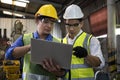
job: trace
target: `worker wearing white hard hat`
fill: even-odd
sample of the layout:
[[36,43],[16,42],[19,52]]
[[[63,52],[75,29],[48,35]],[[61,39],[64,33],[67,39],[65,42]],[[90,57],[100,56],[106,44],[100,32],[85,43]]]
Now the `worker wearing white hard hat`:
[[67,33],[66,37],[63,39],[63,43],[70,44],[74,45],[73,46],[73,53],[72,58],[70,74],[72,74],[68,76],[68,73],[66,76],[67,80],[69,78],[72,80],[94,80],[94,72],[93,67],[100,68],[102,68],[105,64],[105,63],[102,53],[99,41],[92,35],[85,32],[81,29],[83,26],[84,25],[83,20],[84,15],[81,9],[78,5],[73,4],[67,7],[63,16],[63,17],[65,20],[65,25]]

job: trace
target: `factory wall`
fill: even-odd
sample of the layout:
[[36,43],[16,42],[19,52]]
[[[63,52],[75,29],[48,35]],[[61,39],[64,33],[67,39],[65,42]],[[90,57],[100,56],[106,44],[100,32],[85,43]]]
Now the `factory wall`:
[[[21,19],[7,18],[0,18],[0,27],[2,30],[2,36],[3,34],[3,29],[5,29],[6,27],[7,31],[7,37],[11,39],[10,34],[11,36],[11,34],[14,29],[14,25],[16,20],[20,20],[21,21],[23,25],[23,29],[24,33],[34,32],[35,31],[37,26],[36,27],[35,20],[33,19]],[[55,26],[52,32],[51,33],[55,36],[61,38],[61,32],[60,25],[59,24],[55,24]]]

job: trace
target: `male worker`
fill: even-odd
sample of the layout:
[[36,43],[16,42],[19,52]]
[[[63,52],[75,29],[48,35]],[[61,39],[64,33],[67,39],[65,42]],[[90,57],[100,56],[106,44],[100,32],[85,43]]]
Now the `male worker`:
[[38,11],[35,15],[36,25],[37,23],[37,28],[36,32],[32,33],[24,34],[24,35],[19,37],[11,46],[6,53],[6,59],[16,59],[24,56],[23,74],[23,80],[56,80],[57,76],[61,77],[62,76],[66,73],[65,72],[60,66],[55,63],[54,63],[52,59],[45,59],[44,58],[43,63],[39,64],[35,64],[30,61],[30,47],[31,47],[30,43],[31,38],[44,40],[51,41],[59,42],[59,40],[51,35],[50,33],[53,28],[55,21],[59,19],[58,18],[56,10],[51,4],[45,4],[47,5],[43,5]]
[[[71,80],[94,80],[94,73],[93,69],[94,67],[101,68],[104,66],[105,62],[101,51],[99,42],[96,38],[89,34],[88,34],[81,29],[82,28],[84,23],[83,24],[83,19],[84,15],[80,7],[76,5],[73,4],[67,7],[63,16],[63,17],[65,20],[65,26],[67,31],[67,35],[66,36],[63,40],[63,43],[72,44],[73,46],[73,52],[71,66],[71,76],[69,76],[69,78],[71,77]],[[67,76],[66,74],[66,78],[68,78],[68,74]]]

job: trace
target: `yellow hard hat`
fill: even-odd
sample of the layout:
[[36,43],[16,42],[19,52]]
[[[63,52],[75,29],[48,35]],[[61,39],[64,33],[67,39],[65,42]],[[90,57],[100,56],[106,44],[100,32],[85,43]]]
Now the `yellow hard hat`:
[[35,16],[36,17],[39,15],[51,17],[57,19],[58,19],[57,12],[53,5],[49,4],[45,5],[44,5],[41,7],[40,8],[36,13]]

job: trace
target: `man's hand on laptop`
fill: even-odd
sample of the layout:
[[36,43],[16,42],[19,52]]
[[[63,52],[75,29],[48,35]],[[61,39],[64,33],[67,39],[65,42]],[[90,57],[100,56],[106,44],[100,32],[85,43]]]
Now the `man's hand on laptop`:
[[65,69],[63,69],[57,64],[52,60],[54,59],[48,58],[47,58],[43,60],[42,63],[43,68],[54,74],[58,77],[60,77],[64,75],[65,75],[66,71],[65,73]]

